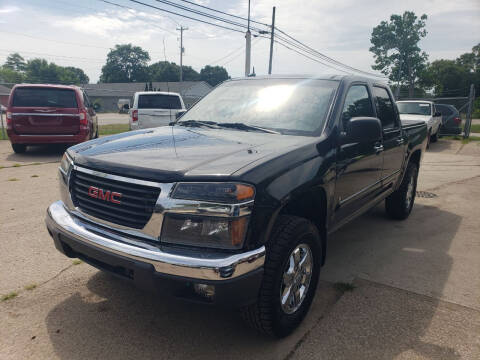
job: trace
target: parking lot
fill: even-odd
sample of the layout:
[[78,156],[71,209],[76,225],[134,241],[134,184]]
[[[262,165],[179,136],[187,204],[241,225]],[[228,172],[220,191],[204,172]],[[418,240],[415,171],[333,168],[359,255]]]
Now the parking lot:
[[[424,156],[421,167],[416,204],[409,219],[402,222],[391,221],[384,214],[383,207],[379,206],[332,235],[328,247],[327,262],[322,271],[316,298],[306,320],[294,334],[282,340],[275,340],[259,335],[245,326],[236,311],[182,303],[142,292],[125,283],[84,264],[65,257],[56,251],[44,225],[46,207],[59,198],[57,168],[64,148],[33,148],[23,155],[13,154],[9,141],[0,141],[1,230],[0,253],[0,295],[11,297],[0,302],[0,359],[92,359],[97,358],[222,359],[403,359],[480,359],[480,141],[463,144],[459,141],[439,140]],[[353,283],[352,289],[343,283]]]

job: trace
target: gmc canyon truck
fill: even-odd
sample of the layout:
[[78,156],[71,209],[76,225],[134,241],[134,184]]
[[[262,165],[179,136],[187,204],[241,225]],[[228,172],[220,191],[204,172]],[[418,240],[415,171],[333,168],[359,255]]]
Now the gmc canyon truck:
[[427,126],[421,120],[401,123],[393,96],[388,86],[370,79],[352,76],[285,77],[260,77],[230,80],[217,87],[170,126],[134,131],[92,140],[69,148],[64,155],[59,169],[62,200],[54,203],[48,208],[46,223],[57,249],[68,257],[76,257],[98,268],[134,282],[139,287],[198,302],[239,307],[245,319],[260,331],[278,337],[286,336],[295,329],[307,313],[315,293],[321,267],[325,262],[328,235],[383,200],[386,211],[395,220],[409,217],[414,202],[420,161],[426,145]]

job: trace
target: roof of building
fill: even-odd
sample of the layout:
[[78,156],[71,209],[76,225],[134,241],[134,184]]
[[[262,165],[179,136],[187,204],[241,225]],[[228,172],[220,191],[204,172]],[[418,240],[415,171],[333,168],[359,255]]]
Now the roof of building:
[[[110,83],[88,84],[82,87],[84,88],[90,97],[101,96],[130,97],[133,96],[135,92],[145,91],[145,82],[135,82],[133,83]],[[157,91],[175,92],[179,93],[183,96],[201,97],[208,93],[212,88],[209,84],[203,81],[185,81],[181,82],[152,82],[152,86]]]
[[0,95],[9,95],[11,90],[10,88],[3,85],[0,85]]

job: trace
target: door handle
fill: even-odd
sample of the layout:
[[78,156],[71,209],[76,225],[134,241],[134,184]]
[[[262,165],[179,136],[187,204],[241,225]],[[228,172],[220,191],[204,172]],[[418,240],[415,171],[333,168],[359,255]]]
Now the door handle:
[[384,151],[384,146],[381,144],[377,144],[379,145],[374,145],[374,148],[377,154],[383,151]]

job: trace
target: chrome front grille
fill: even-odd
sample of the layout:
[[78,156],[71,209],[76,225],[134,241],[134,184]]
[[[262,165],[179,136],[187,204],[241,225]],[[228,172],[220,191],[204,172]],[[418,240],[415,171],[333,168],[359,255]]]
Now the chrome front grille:
[[[156,203],[160,193],[160,188],[138,184],[134,179],[130,182],[117,180],[77,170],[72,170],[70,181],[70,187],[71,197],[74,205],[86,214],[112,223],[136,229],[143,229],[150,219],[155,208]],[[118,193],[122,195],[114,197],[115,202],[111,201],[112,197],[112,193]],[[98,196],[100,189],[102,196]]]

